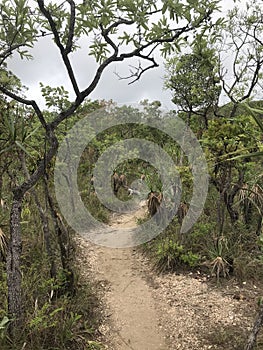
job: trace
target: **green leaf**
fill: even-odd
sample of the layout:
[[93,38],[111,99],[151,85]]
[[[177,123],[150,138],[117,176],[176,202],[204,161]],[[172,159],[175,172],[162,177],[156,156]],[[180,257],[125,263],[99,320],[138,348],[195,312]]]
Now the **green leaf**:
[[32,156],[26,149],[19,141],[15,141],[15,144],[22,150],[30,157],[33,158]]
[[33,131],[26,136],[24,140],[26,140],[33,136],[39,129],[40,127],[41,126],[37,126]]
[[[263,117],[263,110],[255,108],[250,107],[247,103],[244,102],[240,105],[244,106],[247,111],[250,112],[251,115],[262,131],[263,133],[263,122],[260,117]],[[259,114],[260,116],[256,115]]]
[[162,9],[162,13],[163,15],[166,11],[168,7],[168,3],[169,2],[165,1]]
[[58,308],[51,312],[49,316],[52,317],[59,312],[60,312],[64,310],[62,306],[61,308]]
[[1,330],[5,329],[7,324],[11,321],[7,316],[4,316],[0,323],[0,330]]
[[237,159],[254,157],[263,156],[263,151],[256,151],[258,152],[254,152],[247,154],[245,154],[233,157],[227,160],[233,160]]

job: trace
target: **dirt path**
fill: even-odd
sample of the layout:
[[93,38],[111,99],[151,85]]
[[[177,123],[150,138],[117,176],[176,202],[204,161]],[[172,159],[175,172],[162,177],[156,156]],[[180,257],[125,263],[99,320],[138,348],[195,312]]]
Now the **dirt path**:
[[100,265],[98,269],[102,277],[110,281],[110,289],[106,295],[106,299],[109,309],[112,310],[111,319],[112,330],[111,331],[111,345],[113,350],[126,350],[130,349],[137,350],[166,350],[164,336],[160,331],[158,323],[158,316],[155,307],[155,302],[152,296],[150,288],[142,277],[140,272],[135,264],[135,260],[131,249],[110,249],[100,247],[97,251],[100,258],[99,263]]
[[[158,276],[152,271],[148,260],[143,257],[134,249],[118,249],[106,248],[94,245],[79,236],[77,242],[81,249],[80,261],[83,274],[90,270],[93,278],[100,282],[103,290],[102,301],[105,315],[100,331],[106,344],[106,349],[113,350],[191,350],[225,350],[242,349],[255,315],[257,299],[262,292],[258,286],[245,283],[239,284],[233,281],[222,287],[218,287],[210,276],[199,273],[191,274],[170,274]],[[111,226],[117,228],[134,226],[138,217],[142,217],[146,211],[144,207],[135,213],[113,216]]]
[[[97,246],[95,249],[97,258],[95,265],[96,271],[102,280],[109,280],[109,287],[108,291],[105,295],[105,301],[110,313],[109,321],[110,327],[108,331],[110,334],[110,343],[109,348],[113,350],[166,350],[165,340],[158,323],[158,316],[156,312],[154,299],[153,299],[150,288],[144,280],[134,257],[135,252],[132,248],[118,249]],[[145,214],[145,205],[143,202],[141,206],[136,212],[128,214],[117,214],[113,215],[110,225],[116,229],[136,227],[137,218],[142,218]]]

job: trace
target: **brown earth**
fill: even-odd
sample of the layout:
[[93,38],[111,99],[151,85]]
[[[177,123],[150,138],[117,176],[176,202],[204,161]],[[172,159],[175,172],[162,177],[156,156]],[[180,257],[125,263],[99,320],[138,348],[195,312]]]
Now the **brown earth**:
[[[77,243],[80,248],[79,259],[83,278],[96,280],[100,287],[100,294],[103,312],[103,321],[99,329],[101,337],[106,349],[113,350],[203,350],[210,349],[219,350],[242,349],[254,320],[257,309],[257,300],[263,293],[259,286],[247,282],[239,283],[232,279],[219,286],[213,277],[201,273],[171,274],[158,275],[153,270],[149,261],[135,248],[118,249],[97,246],[89,242],[83,237],[76,237]],[[111,226],[118,228],[135,226],[137,218],[145,216],[145,206],[131,214],[114,215],[111,221]],[[259,344],[257,349],[263,349]]]

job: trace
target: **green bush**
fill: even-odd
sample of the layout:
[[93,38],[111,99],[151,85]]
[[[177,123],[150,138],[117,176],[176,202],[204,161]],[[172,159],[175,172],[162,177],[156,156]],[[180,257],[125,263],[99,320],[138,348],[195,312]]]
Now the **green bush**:
[[163,271],[167,270],[172,271],[176,269],[177,267],[181,267],[185,265],[189,267],[193,267],[197,266],[198,262],[199,262],[200,258],[198,254],[194,254],[191,250],[187,250],[183,245],[178,244],[178,242],[170,238],[166,238],[165,240],[161,240],[157,242],[154,255],[155,257],[155,263],[158,270]]

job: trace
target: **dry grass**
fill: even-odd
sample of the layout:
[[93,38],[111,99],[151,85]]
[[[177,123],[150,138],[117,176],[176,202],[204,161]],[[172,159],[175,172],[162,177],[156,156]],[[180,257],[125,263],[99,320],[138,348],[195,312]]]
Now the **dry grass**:
[[1,255],[4,259],[6,256],[8,243],[6,242],[8,242],[6,234],[5,234],[1,228],[0,229],[0,257]]
[[225,259],[220,256],[218,256],[211,262],[212,270],[212,275],[214,272],[216,276],[218,281],[219,281],[220,276],[226,277],[228,274],[228,266],[230,265]]

